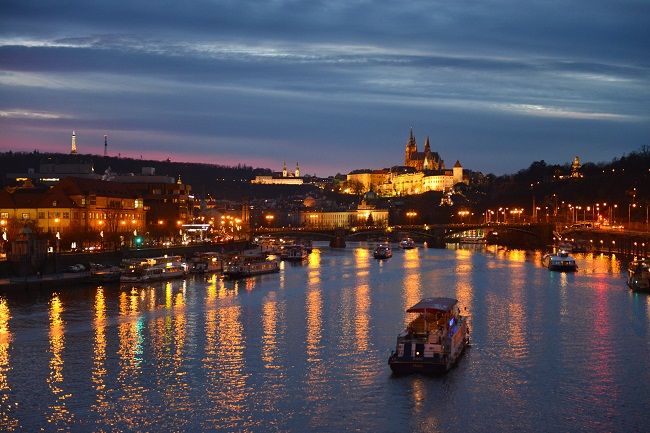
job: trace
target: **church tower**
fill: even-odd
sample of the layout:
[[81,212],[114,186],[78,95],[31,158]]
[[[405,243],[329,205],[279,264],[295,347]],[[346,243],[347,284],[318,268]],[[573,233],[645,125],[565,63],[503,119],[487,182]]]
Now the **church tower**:
[[286,161],[283,161],[282,177],[287,177],[288,174],[286,165]]
[[406,144],[404,165],[409,167],[411,159],[411,156],[417,152],[417,145],[413,132],[412,128],[411,127],[408,140]]
[[300,177],[300,169],[298,163],[299,162],[296,162],[295,175],[296,178]]
[[433,162],[431,153],[430,142],[429,137],[427,136],[425,141],[424,152],[424,157],[423,170],[433,170]]
[[71,141],[71,154],[75,154],[77,153],[76,138],[76,133],[73,129]]
[[452,170],[453,170],[453,180],[454,184],[463,182],[463,168],[459,161],[457,160]]

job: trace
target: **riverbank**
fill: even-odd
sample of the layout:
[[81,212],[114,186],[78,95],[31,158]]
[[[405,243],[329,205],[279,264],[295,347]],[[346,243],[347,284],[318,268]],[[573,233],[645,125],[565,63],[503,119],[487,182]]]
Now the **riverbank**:
[[100,264],[107,266],[118,266],[123,259],[136,258],[141,258],[177,255],[188,257],[200,252],[220,252],[225,253],[244,250],[249,244],[245,241],[238,242],[213,243],[173,246],[164,248],[125,249],[118,251],[110,251],[95,253],[61,253],[48,256],[48,261],[42,274],[34,274],[19,276],[13,275],[11,263],[5,262],[0,276],[0,291],[11,291],[24,289],[49,288],[74,285],[87,283],[90,277],[90,272],[63,272],[70,266],[77,264],[82,264],[88,268],[90,263]]

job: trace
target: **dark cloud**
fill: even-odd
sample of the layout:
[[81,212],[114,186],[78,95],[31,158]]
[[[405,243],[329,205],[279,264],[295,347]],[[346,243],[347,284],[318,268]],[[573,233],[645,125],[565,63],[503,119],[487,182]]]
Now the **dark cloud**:
[[117,131],[125,153],[134,141],[142,152],[177,153],[176,159],[198,155],[268,161],[297,159],[322,174],[362,167],[385,167],[400,162],[408,127],[414,125],[421,143],[428,133],[434,146],[449,163],[459,159],[470,169],[500,172],[515,171],[537,159],[564,162],[579,154],[583,160],[606,160],[649,143],[650,67],[648,52],[650,5],[641,1],[516,2],[508,1],[413,2],[365,1],[207,1],[158,3],[135,0],[127,2],[92,2],[66,1],[42,4],[14,1],[4,2],[0,30],[0,147],[67,147],[69,131],[76,128],[100,143],[104,131]]

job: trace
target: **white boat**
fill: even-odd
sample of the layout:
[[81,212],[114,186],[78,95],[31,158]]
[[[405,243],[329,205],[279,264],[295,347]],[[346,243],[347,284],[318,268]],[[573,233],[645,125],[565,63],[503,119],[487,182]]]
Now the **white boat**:
[[404,374],[416,372],[431,374],[436,373],[444,373],[454,365],[469,343],[469,332],[466,318],[460,314],[457,300],[452,298],[437,297],[423,299],[408,309],[406,313],[413,313],[418,314],[398,336],[396,350],[391,353],[388,363],[394,374]]
[[565,250],[561,250],[556,254],[545,254],[542,258],[542,262],[545,267],[552,271],[568,272],[572,272],[577,270],[577,265],[575,259],[571,256]]
[[630,288],[635,291],[650,292],[650,263],[644,260],[635,260],[628,265],[628,278],[627,283]]
[[373,253],[374,258],[377,259],[386,259],[392,257],[392,250],[389,244],[385,243],[380,243],[375,249]]
[[412,249],[416,246],[414,241],[410,238],[406,238],[402,240],[401,240],[399,244],[400,248],[405,249]]
[[262,274],[279,272],[279,263],[276,259],[269,260],[261,256],[236,256],[229,261],[224,265],[223,272],[224,276],[231,279],[242,278]]
[[294,261],[301,261],[306,260],[309,254],[307,250],[303,245],[299,244],[294,244],[292,245],[287,245],[283,246],[280,252],[280,256],[281,260]]
[[123,267],[119,282],[132,283],[141,283],[171,279],[185,276],[187,272],[187,266],[182,260],[182,256],[165,256],[145,259],[134,259],[123,262]]

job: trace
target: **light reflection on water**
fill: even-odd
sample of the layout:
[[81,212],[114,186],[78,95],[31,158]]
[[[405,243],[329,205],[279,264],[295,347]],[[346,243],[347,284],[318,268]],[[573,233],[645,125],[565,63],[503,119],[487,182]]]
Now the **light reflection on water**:
[[17,419],[14,416],[12,408],[13,404],[10,395],[11,388],[7,377],[11,369],[10,358],[9,352],[12,338],[9,326],[11,315],[7,300],[4,298],[0,297],[0,426],[7,431],[12,431],[16,430],[19,424]]
[[61,429],[74,421],[74,416],[67,405],[67,401],[73,395],[64,391],[64,368],[63,351],[65,347],[65,324],[62,318],[63,306],[59,295],[55,293],[51,297],[49,310],[50,324],[49,332],[50,350],[49,373],[47,381],[51,393],[55,400],[50,403],[48,413],[46,416],[48,423],[57,429]]
[[[237,281],[225,281],[211,274],[144,287],[104,287],[59,292],[27,299],[0,297],[0,430],[88,430],[333,431],[358,429],[364,431],[587,431],[598,430],[647,431],[650,427],[643,412],[650,402],[650,303],[646,295],[634,294],[625,289],[621,263],[614,257],[576,253],[580,270],[573,274],[550,272],[541,266],[541,253],[490,247],[483,252],[474,250],[396,249],[391,260],[373,260],[369,244],[340,250],[317,247],[304,264],[284,264],[279,274]],[[385,361],[407,319],[405,309],[427,296],[455,296],[470,320],[472,346],[453,370],[443,377],[392,377]]]

